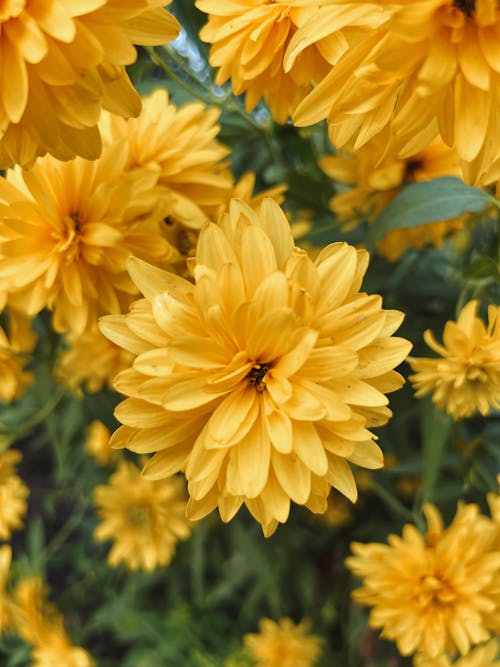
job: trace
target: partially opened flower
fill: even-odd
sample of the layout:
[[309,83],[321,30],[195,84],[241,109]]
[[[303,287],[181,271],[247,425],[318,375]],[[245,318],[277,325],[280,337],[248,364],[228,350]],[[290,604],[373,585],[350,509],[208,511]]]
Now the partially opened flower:
[[214,217],[222,202],[229,196],[233,182],[228,166],[223,160],[229,155],[230,149],[219,142],[216,137],[220,130],[218,122],[220,109],[207,107],[198,102],[190,103],[178,108],[170,101],[167,90],[159,89],[143,99],[143,109],[138,118],[127,121],[109,113],[103,117],[102,127],[104,142],[111,144],[126,138],[129,148],[126,170],[144,168],[157,173],[158,181],[170,194],[169,218],[172,223],[180,223],[184,227],[197,230],[206,222]]
[[[371,6],[384,12],[382,24],[349,47],[331,71],[297,108],[294,118],[296,124],[307,125],[328,117],[332,143],[338,147],[347,145],[356,151],[375,138],[379,138],[382,149],[406,158],[420,151],[438,134],[448,146],[453,148],[466,165],[471,180],[478,180],[497,156],[500,144],[500,62],[498,45],[500,25],[500,9],[497,0],[413,0],[391,4],[378,0],[374,3],[356,2],[356,6]],[[294,38],[298,44],[306,45],[314,43],[316,27],[306,22]],[[334,0],[327,0],[326,5],[333,5],[332,11],[342,14],[344,5]],[[290,50],[286,58],[287,67],[292,67],[298,49]],[[325,32],[329,35],[338,29],[333,20]]]
[[79,0],[38,0],[34,2],[23,0],[5,0],[0,10],[0,44],[2,55],[2,78],[0,86],[0,166],[4,168],[15,162],[27,167],[39,156],[48,152],[61,160],[73,159],[76,155],[95,160],[100,154],[101,142],[97,124],[103,107],[124,117],[135,116],[140,112],[141,102],[128,77],[125,66],[135,62],[137,54],[133,44],[154,45],[169,42],[177,36],[180,25],[163,7],[169,0],[88,0],[83,3]]
[[470,301],[462,310],[456,322],[448,321],[443,330],[443,344],[438,343],[430,330],[424,332],[424,341],[440,356],[436,358],[419,357],[407,359],[415,373],[410,378],[416,389],[416,396],[420,397],[431,393],[433,402],[440,408],[444,409],[457,420],[472,416],[476,412],[486,415],[500,407],[500,322],[500,306],[489,305],[487,327],[477,314],[478,301]]
[[178,254],[162,235],[163,218],[168,205],[168,195],[156,188],[156,175],[145,170],[131,174],[124,173],[129,149],[124,141],[104,149],[101,159],[91,162],[80,158],[64,163],[49,156],[44,157],[30,170],[10,169],[5,178],[0,178],[0,279],[8,294],[8,303],[28,316],[33,316],[46,307],[53,310],[53,327],[58,332],[69,330],[79,333],[94,323],[100,314],[118,312],[126,307],[137,290],[126,273],[125,264],[130,254],[163,264]]
[[117,458],[118,452],[112,449],[110,443],[111,434],[108,428],[99,420],[93,420],[89,426],[86,433],[85,450],[93,457],[95,461],[101,465],[109,465],[113,460]]
[[362,587],[352,592],[355,602],[372,607],[369,620],[371,627],[382,630],[382,636],[395,641],[401,654],[408,655],[417,652],[428,658],[438,659],[445,653],[466,655],[473,645],[483,642],[500,629],[500,613],[498,583],[500,572],[500,551],[498,545],[498,528],[492,520],[481,515],[476,505],[459,505],[456,516],[448,528],[444,528],[440,514],[433,505],[427,504],[424,509],[429,529],[423,537],[413,525],[405,525],[402,537],[390,535],[387,544],[371,543],[367,544],[355,543],[351,545],[354,556],[349,557],[346,562],[354,575],[362,579]]
[[283,618],[276,622],[264,617],[259,623],[259,634],[245,634],[244,645],[254,660],[256,667],[314,667],[321,654],[321,639],[317,636],[308,634],[309,624],[304,620],[296,625],[290,618]]
[[11,310],[6,313],[8,322],[5,330],[0,326],[0,401],[9,403],[20,398],[28,386],[32,384],[34,377],[32,372],[25,370],[28,360],[28,354],[32,352],[36,343],[36,337],[31,328],[31,319]]
[[114,386],[129,397],[115,411],[123,425],[113,436],[113,445],[142,453],[157,452],[144,468],[146,476],[155,480],[184,470],[189,483],[188,515],[193,519],[201,518],[218,506],[223,521],[229,521],[244,503],[268,535],[289,516],[290,500],[324,513],[331,485],[355,501],[356,487],[348,461],[370,468],[382,466],[382,454],[369,428],[385,423],[391,414],[385,394],[402,386],[402,377],[392,369],[406,357],[411,344],[392,335],[402,320],[402,313],[382,310],[381,297],[359,292],[369,255],[344,243],[330,244],[313,263],[305,251],[295,247],[287,219],[275,201],[265,198],[258,215],[246,204],[234,200],[219,225],[209,224],[202,229],[192,266],[195,284],[133,259],[128,268],[145,298],[132,305],[130,314],[103,318],[99,327],[110,339],[137,355],[132,368],[119,374]]
[[117,566],[122,560],[130,570],[142,569],[151,571],[160,566],[168,565],[174,556],[177,542],[190,536],[192,523],[185,518],[186,500],[183,480],[176,477],[167,480],[155,481],[146,479],[140,475],[140,470],[131,462],[121,461],[107,484],[97,486],[94,493],[97,512],[102,521],[95,530],[95,538],[100,541],[112,539],[114,543],[107,559],[110,565]]
[[334,40],[307,47],[299,56],[290,71],[284,72],[283,59],[287,46],[305,15],[312,15],[321,3],[312,1],[307,8],[302,0],[289,0],[274,2],[266,0],[239,0],[235,2],[224,0],[197,0],[196,6],[209,15],[208,23],[200,30],[200,38],[212,45],[209,59],[212,67],[217,67],[216,83],[220,85],[230,79],[235,95],[245,93],[245,104],[248,111],[252,110],[262,98],[266,101],[275,120],[283,124],[311,88],[311,84],[320,80],[330,69],[328,59],[336,45]]

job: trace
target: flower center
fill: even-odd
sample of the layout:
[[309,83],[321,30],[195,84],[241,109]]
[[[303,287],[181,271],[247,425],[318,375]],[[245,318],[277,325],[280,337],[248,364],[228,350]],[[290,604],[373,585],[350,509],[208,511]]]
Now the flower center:
[[271,363],[265,364],[260,364],[258,363],[253,365],[246,377],[248,381],[251,385],[255,386],[256,391],[261,392],[265,391],[265,377],[272,365]]
[[453,5],[468,17],[472,17],[475,11],[475,0],[454,0]]
[[423,575],[420,582],[421,591],[418,596],[419,600],[418,601],[425,606],[432,602],[433,602],[439,605],[446,605],[454,602],[456,598],[456,593],[452,586],[447,582],[439,577],[432,574]]
[[141,527],[149,524],[150,520],[150,516],[149,507],[142,505],[131,505],[127,510],[127,517],[130,524],[135,527]]

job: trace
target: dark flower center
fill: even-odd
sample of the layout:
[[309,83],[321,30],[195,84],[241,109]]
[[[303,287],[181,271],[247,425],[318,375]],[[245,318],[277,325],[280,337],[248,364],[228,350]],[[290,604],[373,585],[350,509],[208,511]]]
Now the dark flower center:
[[472,17],[475,11],[475,0],[454,0],[454,6],[462,12],[467,16]]
[[264,381],[266,375],[271,367],[271,364],[262,364],[256,363],[250,370],[246,377],[248,381],[251,385],[255,386],[256,391],[260,392],[264,391],[266,385]]

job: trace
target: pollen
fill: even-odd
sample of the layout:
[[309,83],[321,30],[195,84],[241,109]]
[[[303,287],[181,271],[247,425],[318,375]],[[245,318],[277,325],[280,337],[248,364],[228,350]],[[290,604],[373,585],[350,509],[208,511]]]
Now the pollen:
[[248,382],[255,387],[257,392],[263,392],[266,386],[264,381],[265,377],[270,369],[272,364],[261,364],[257,363],[252,367],[247,376]]

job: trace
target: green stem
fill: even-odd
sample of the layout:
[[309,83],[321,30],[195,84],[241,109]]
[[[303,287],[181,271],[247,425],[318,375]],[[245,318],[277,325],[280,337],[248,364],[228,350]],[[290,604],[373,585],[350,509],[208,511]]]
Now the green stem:
[[46,420],[46,419],[55,409],[66,393],[63,388],[56,393],[36,412],[31,417],[12,433],[5,433],[5,439],[2,443],[0,449],[5,449],[25,435],[29,433],[39,424]]
[[414,514],[386,489],[381,485],[374,481],[373,480],[370,487],[373,492],[376,495],[395,513],[405,520],[413,522],[414,520]]

